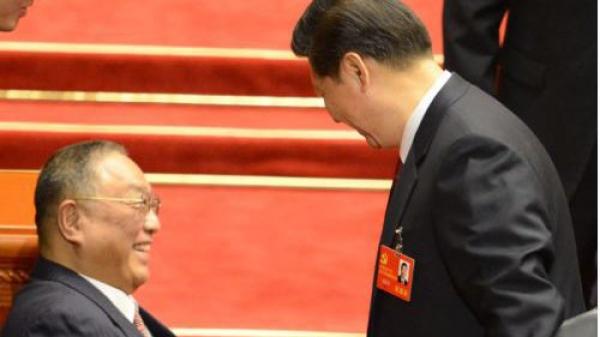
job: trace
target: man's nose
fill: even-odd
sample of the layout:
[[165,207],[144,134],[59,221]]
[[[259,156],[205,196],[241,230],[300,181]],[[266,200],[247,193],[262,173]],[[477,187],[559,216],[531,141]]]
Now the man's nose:
[[161,227],[160,219],[153,209],[147,213],[146,218],[144,224],[144,230],[149,232],[151,233],[155,233],[159,231]]

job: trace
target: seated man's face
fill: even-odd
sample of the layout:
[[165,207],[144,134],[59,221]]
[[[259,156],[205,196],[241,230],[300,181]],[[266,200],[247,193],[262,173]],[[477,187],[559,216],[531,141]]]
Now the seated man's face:
[[25,16],[28,7],[33,4],[33,0],[0,0],[0,31],[10,31],[14,30],[18,22],[21,17]]
[[[87,270],[94,270],[92,277],[109,284],[130,294],[141,285],[146,282],[149,276],[149,265],[150,251],[153,237],[160,228],[160,224],[157,214],[152,210],[148,211],[141,203],[118,202],[113,200],[82,201],[82,225],[84,233],[84,239],[81,245],[82,256],[81,261],[87,265]],[[94,166],[96,170],[96,197],[113,198],[121,198],[135,200],[141,197],[147,198],[152,195],[151,188],[140,168],[128,157],[118,153],[114,153],[103,157],[96,162]]]

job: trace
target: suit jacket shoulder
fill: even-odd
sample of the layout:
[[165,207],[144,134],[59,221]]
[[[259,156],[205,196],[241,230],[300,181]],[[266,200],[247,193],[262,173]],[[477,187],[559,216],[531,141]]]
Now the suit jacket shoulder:
[[25,287],[16,298],[3,331],[3,336],[29,336],[33,337],[44,336],[109,336],[114,335],[113,322],[99,310],[95,304],[75,291],[57,282],[41,280],[34,280]]
[[[139,333],[131,322],[98,290],[94,286],[74,272],[62,266],[40,257],[32,273],[30,282],[22,289],[16,297],[7,319],[6,325],[2,333],[3,337],[81,336],[101,337],[105,336],[140,337]],[[174,336],[171,332],[142,309],[143,314],[147,316],[149,321],[148,327],[155,337],[169,337]]]
[[381,244],[394,247],[394,228],[403,226],[403,252],[415,260],[411,301],[407,303],[374,288],[368,336],[391,337],[406,333],[412,336],[442,336],[452,331],[463,336],[550,336],[565,318],[582,311],[583,307],[572,233],[567,205],[558,176],[543,148],[528,128],[493,98],[454,74],[433,101],[420,126],[399,179],[392,192],[387,208]]

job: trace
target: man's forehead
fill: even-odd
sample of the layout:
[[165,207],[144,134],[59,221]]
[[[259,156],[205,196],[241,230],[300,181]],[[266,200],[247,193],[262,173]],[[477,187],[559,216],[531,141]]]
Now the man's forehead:
[[148,183],[141,185],[143,184],[133,183],[130,183],[126,184],[127,189],[132,190],[130,191],[138,192],[143,194],[147,194],[151,192],[151,187]]
[[107,172],[108,174],[101,177],[98,182],[102,189],[107,190],[119,191],[123,193],[146,194],[152,193],[152,188],[150,184],[146,181],[145,177],[134,177],[124,175],[114,174]]
[[127,156],[120,154],[106,156],[97,162],[96,168],[97,176],[99,183],[115,187],[117,186],[124,189],[131,189],[143,192],[149,191],[150,187],[141,169]]

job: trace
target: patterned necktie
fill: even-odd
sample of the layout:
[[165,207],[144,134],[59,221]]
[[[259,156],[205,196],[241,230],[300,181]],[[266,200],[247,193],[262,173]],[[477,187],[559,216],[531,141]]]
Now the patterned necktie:
[[136,328],[141,334],[144,337],[151,337],[151,336],[141,317],[139,313],[139,310],[136,309],[133,322]]

